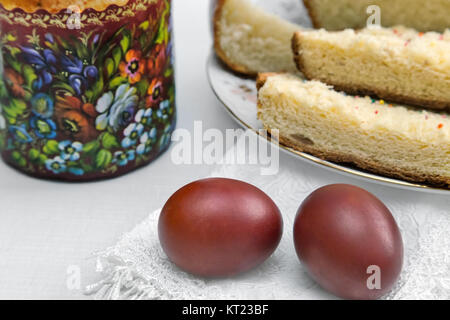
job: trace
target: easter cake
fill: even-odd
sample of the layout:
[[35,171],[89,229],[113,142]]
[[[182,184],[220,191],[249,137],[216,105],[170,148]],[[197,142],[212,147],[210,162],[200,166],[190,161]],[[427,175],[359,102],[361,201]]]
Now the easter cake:
[[214,45],[217,56],[231,69],[236,72],[247,75],[254,76],[259,72],[296,72],[296,68],[293,60],[293,54],[290,46],[290,42],[293,33],[301,27],[283,20],[274,15],[265,12],[247,0],[218,0],[215,10],[214,21]]
[[390,27],[397,25],[402,25],[416,29],[420,31],[439,31],[441,32],[450,27],[450,0],[342,0],[304,0],[304,4],[308,8],[311,19],[316,28],[324,28],[328,30],[342,30],[348,28],[360,29],[366,27],[368,18],[375,11],[367,10],[370,6],[378,6],[380,10],[381,26]]
[[267,130],[279,129],[281,143],[300,151],[308,153],[327,160],[342,163],[350,163],[366,170],[392,177],[414,182],[420,182],[450,187],[450,120],[448,115],[426,111],[420,111],[403,106],[394,106],[382,100],[375,100],[368,97],[347,96],[318,81],[306,81],[292,75],[280,74],[261,74],[258,79],[258,116]]
[[359,32],[350,29],[338,32],[329,32],[324,30],[298,31],[294,35],[292,43],[296,62],[299,68],[308,79],[319,80],[349,93],[375,95],[384,99],[396,102],[441,110],[450,110],[450,44],[448,32],[444,34],[436,33],[420,33],[411,29],[397,28],[390,29],[370,28]]

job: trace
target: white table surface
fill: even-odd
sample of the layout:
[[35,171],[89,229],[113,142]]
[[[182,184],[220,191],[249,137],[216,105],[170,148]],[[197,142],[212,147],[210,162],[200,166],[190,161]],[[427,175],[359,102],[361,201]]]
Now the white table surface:
[[[118,179],[94,183],[70,184],[36,180],[22,175],[0,162],[0,299],[87,299],[79,289],[68,289],[68,271],[80,268],[82,286],[97,278],[93,268],[92,253],[112,245],[126,232],[140,222],[152,211],[162,206],[171,194],[186,183],[207,176],[214,168],[207,166],[178,166],[171,163],[170,150],[150,166]],[[205,65],[212,43],[209,26],[207,0],[174,0],[174,11],[177,85],[178,128],[192,129],[196,120],[203,120],[203,128],[217,128],[221,130],[238,127],[220,105],[210,89],[206,78]],[[362,184],[357,180],[348,178],[299,162],[311,174],[326,175],[330,182],[344,181],[372,188],[371,184]],[[383,191],[386,197],[411,197],[411,201],[421,197],[435,197],[394,189],[387,192]],[[294,160],[283,153],[279,162]],[[383,187],[373,185],[375,192]]]

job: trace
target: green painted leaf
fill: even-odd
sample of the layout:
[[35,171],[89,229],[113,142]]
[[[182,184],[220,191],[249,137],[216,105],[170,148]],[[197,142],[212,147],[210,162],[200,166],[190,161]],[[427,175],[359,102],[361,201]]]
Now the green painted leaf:
[[44,153],[48,155],[55,155],[60,153],[59,146],[58,142],[55,140],[49,140],[45,145],[43,148]]
[[96,157],[95,162],[96,167],[99,169],[105,169],[111,162],[113,157],[110,151],[103,149],[101,150],[100,150]]
[[114,61],[110,58],[108,58],[105,63],[105,67],[107,71],[108,77],[110,77],[116,70]]
[[168,42],[169,34],[168,29],[166,23],[166,17],[164,16],[161,20],[159,27],[157,36],[155,42],[155,43],[160,44],[166,43]]
[[5,136],[0,130],[0,151],[4,150],[6,142]]
[[5,115],[9,122],[9,123],[13,124],[16,123],[16,120],[18,116],[23,114],[27,108],[27,104],[22,100],[16,99],[11,99],[11,101],[9,105],[3,107],[3,110]]
[[2,78],[1,80],[0,78],[0,98],[5,98],[9,96],[8,93],[6,86],[5,87],[5,83]]
[[144,22],[138,27],[141,29],[145,31],[149,28],[149,24],[150,25],[148,20]]
[[25,82],[29,88],[31,88],[33,84],[34,81],[38,78],[33,68],[29,65],[23,65],[23,73],[25,80]]
[[17,40],[17,37],[14,35],[10,33],[8,33],[5,37],[6,41],[9,42],[13,42]]
[[92,88],[93,96],[94,100],[96,100],[103,91],[104,87],[104,81],[102,76],[100,76],[99,80],[96,82],[95,83]]
[[13,151],[11,155],[11,156],[13,160],[17,161],[23,156],[17,151]]
[[13,151],[11,155],[13,160],[15,161],[18,166],[22,167],[26,166],[27,163],[25,158],[17,151]]
[[118,68],[120,63],[122,59],[122,49],[119,47],[115,47],[112,54],[116,69]]
[[15,71],[20,73],[21,71],[21,66],[22,66],[20,62],[11,55],[6,53],[4,54],[4,58],[9,66],[11,66]]
[[28,164],[27,163],[26,159],[22,157],[23,158],[20,158],[17,162],[17,163],[20,167],[24,167]]
[[173,69],[171,68],[169,68],[165,71],[164,76],[166,78],[170,77],[173,73]]
[[22,100],[16,99],[12,99],[12,103],[11,104],[14,108],[16,110],[22,113],[27,109],[27,104]]
[[94,171],[94,170],[93,166],[89,165],[90,164],[86,164],[82,162],[79,164],[81,164],[81,168],[86,172],[90,172]]
[[32,149],[30,150],[28,155],[30,160],[34,162],[38,160],[39,160],[40,153],[39,151],[35,149]]
[[74,89],[68,84],[64,82],[60,81],[61,82],[56,82],[53,86],[53,88],[58,89],[60,89],[68,92],[72,94],[70,95],[76,95],[76,93]]
[[82,59],[89,59],[89,53],[87,47],[82,44],[83,43],[77,42],[76,48],[77,56],[81,58]]
[[123,54],[127,54],[126,53],[130,47],[131,39],[131,35],[125,34],[123,38],[120,42],[120,45],[122,49]]
[[149,87],[149,83],[148,80],[144,79],[142,80],[136,84],[137,89],[139,94],[141,97],[145,96],[147,92]]
[[100,147],[100,143],[96,140],[90,142],[85,144],[83,148],[83,152],[88,153],[93,153],[97,151]]
[[142,34],[139,38],[139,43],[142,48],[146,48],[147,46],[147,36],[144,34]]
[[102,144],[104,148],[109,150],[114,148],[118,148],[120,146],[115,136],[107,132],[105,132],[102,136]]
[[69,44],[69,42],[60,37],[56,37],[58,38],[58,41],[64,49],[68,51],[72,51],[73,50],[73,46]]
[[121,85],[121,84],[126,82],[127,80],[127,79],[120,76],[118,76],[111,80],[109,86],[110,89],[114,89]]
[[46,155],[42,154],[40,154],[39,157],[39,163],[43,165],[46,163],[47,159],[48,159]]

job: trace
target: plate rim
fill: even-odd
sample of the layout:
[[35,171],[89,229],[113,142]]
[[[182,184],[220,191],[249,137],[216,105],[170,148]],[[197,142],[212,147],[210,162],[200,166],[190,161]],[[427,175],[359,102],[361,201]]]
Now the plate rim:
[[[212,48],[206,63],[206,70],[208,82],[212,91],[220,103],[231,116],[240,126],[253,132],[267,141],[278,146],[279,149],[286,153],[316,166],[341,174],[369,182],[373,183],[377,182],[387,186],[392,187],[437,194],[450,194],[450,189],[440,188],[418,183],[409,182],[402,180],[387,177],[364,171],[361,169],[354,169],[326,160],[314,156],[307,153],[301,152],[290,147],[284,145],[280,143],[276,144],[269,140],[267,136],[260,134],[259,130],[254,128],[236,114],[231,107],[228,106],[217,90],[211,72],[214,64],[216,64],[226,72],[231,73],[235,76],[240,76],[226,69],[216,55]],[[244,79],[248,79],[250,78],[242,77]]]

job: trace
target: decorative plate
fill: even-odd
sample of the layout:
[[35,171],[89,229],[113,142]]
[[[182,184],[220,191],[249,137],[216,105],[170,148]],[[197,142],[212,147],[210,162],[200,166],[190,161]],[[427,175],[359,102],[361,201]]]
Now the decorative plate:
[[[238,76],[227,69],[223,65],[212,52],[207,64],[207,71],[210,84],[215,94],[232,117],[243,127],[251,130],[259,134],[259,129],[263,129],[263,125],[257,118],[257,110],[256,106],[257,98],[256,85],[254,80]],[[390,186],[413,190],[445,194],[450,194],[450,190],[421,184],[417,184],[370,173],[347,165],[335,163],[321,159],[306,153],[300,152],[286,146],[280,145],[280,149],[302,160],[332,171],[351,176],[368,181]]]

